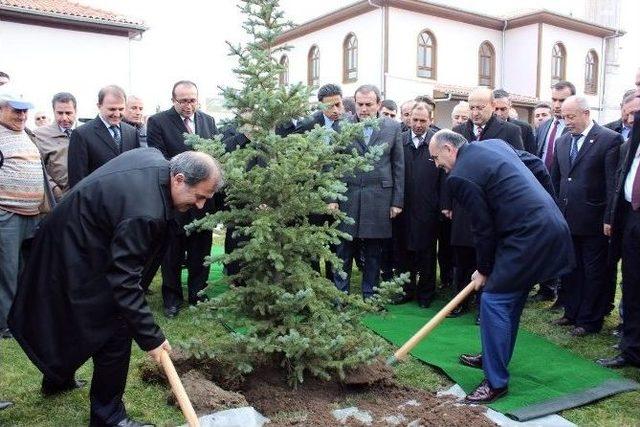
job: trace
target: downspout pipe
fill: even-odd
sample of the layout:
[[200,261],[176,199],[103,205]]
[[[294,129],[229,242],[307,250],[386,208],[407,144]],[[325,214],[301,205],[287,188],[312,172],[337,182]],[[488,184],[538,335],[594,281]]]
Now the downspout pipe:
[[616,29],[616,33],[610,36],[605,36],[602,40],[600,58],[603,59],[599,62],[602,64],[600,72],[602,84],[602,89],[600,92],[598,114],[598,121],[602,121],[603,117],[603,113],[605,113],[606,78],[607,61],[606,54],[606,46],[607,40],[616,38],[622,36],[621,32]]
[[504,89],[504,80],[505,58],[505,36],[508,23],[509,22],[506,18],[503,22],[502,34],[501,51],[501,57],[500,62],[501,60],[500,69],[500,88]]
[[380,88],[382,92],[383,98],[386,97],[386,81],[384,65],[385,61],[385,15],[384,8],[382,4],[376,4],[374,0],[368,0],[368,4],[373,7],[380,9],[381,23],[381,46],[380,50],[382,53],[381,57],[380,72]]

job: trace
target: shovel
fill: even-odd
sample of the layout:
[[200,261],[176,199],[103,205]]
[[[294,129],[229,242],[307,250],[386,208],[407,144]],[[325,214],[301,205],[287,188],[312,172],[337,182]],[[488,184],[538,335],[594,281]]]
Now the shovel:
[[432,318],[386,361],[386,365],[392,365],[404,359],[411,350],[434,329],[452,312],[454,308],[461,304],[475,289],[475,284],[471,282],[448,303]]
[[177,373],[169,355],[164,349],[161,353],[161,364],[168,379],[172,390],[184,415],[189,427],[200,427],[200,422],[181,381]]

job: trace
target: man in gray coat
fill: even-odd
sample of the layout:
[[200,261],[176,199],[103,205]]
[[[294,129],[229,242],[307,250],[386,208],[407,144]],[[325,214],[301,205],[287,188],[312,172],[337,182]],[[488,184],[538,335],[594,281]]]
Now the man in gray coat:
[[[397,216],[402,211],[404,195],[404,157],[400,123],[386,118],[382,118],[377,129],[368,126],[364,128],[363,136],[352,144],[361,156],[366,154],[372,146],[384,145],[384,150],[380,158],[369,172],[359,171],[344,177],[347,188],[346,201],[332,204],[333,209],[339,208],[354,220],[353,224],[342,223],[339,228],[352,236],[352,240],[343,240],[339,245],[335,254],[343,261],[343,268],[346,274],[345,278],[335,275],[334,281],[338,289],[348,293],[354,255],[362,252],[364,259],[362,282],[362,292],[365,299],[372,296],[379,280],[380,266],[383,239],[391,239],[392,231],[391,219]],[[381,101],[380,89],[372,85],[363,85],[356,90],[355,95],[357,121],[378,117]]]

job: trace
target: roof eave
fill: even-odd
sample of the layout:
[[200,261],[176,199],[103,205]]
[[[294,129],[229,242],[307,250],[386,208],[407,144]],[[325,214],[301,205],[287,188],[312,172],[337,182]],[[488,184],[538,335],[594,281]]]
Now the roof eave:
[[541,23],[555,26],[587,34],[599,37],[609,37],[619,35],[625,35],[624,31],[571,17],[562,15],[546,10],[541,10],[510,18],[508,21],[507,29],[511,29],[533,24]]

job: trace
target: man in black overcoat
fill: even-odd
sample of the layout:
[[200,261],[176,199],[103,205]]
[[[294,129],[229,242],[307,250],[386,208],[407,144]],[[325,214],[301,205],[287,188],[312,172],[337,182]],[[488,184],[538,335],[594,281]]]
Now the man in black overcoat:
[[429,147],[430,154],[437,166],[445,169],[449,174],[445,184],[451,196],[470,213],[477,259],[477,269],[471,277],[476,289],[484,288],[481,298],[481,324],[480,329],[483,352],[478,355],[460,355],[460,362],[465,365],[483,369],[485,378],[477,388],[465,398],[468,403],[489,403],[507,393],[509,377],[508,366],[513,353],[521,314],[530,290],[535,283],[568,272],[573,266],[571,239],[569,228],[554,200],[540,184],[511,147],[499,140],[469,143],[461,136],[446,129],[434,134]]
[[[181,275],[183,263],[188,269],[188,303],[194,305],[200,298],[197,293],[206,287],[210,268],[204,265],[204,258],[210,254],[212,242],[212,235],[210,231],[201,231],[185,234],[184,227],[196,219],[202,218],[206,213],[212,213],[223,203],[218,196],[214,200],[208,201],[204,210],[192,210],[178,215],[178,226],[172,232],[168,250],[162,264],[162,291],[165,315],[170,318],[176,316],[184,301],[183,296]],[[147,124],[147,140],[149,147],[158,148],[168,160],[179,153],[194,149],[185,143],[184,133],[196,134],[202,138],[211,139],[218,133],[213,117],[199,110],[198,91],[196,84],[190,81],[183,80],[174,84],[172,91],[173,107],[149,117]]]
[[403,301],[417,300],[420,307],[428,307],[432,302],[435,291],[436,269],[436,247],[438,232],[440,209],[440,190],[444,173],[430,161],[428,145],[433,133],[429,128],[431,111],[425,106],[418,104],[411,111],[411,129],[402,134],[405,166],[404,209],[394,220],[393,239],[396,270],[401,273],[410,273],[410,281],[404,285],[405,294]]
[[517,125],[520,129],[524,148],[524,150],[532,154],[537,154],[538,150],[534,133],[533,128],[529,123],[520,120],[514,119],[509,116],[509,112],[512,107],[512,104],[509,93],[501,89],[493,90],[495,110],[496,116],[506,122]]
[[174,219],[175,213],[202,207],[214,194],[221,182],[221,172],[217,163],[206,154],[192,152],[181,154],[168,161],[156,149],[143,148],[125,153],[97,170],[71,190],[41,224],[26,255],[26,263],[10,315],[9,324],[15,338],[35,365],[53,382],[64,385],[90,357],[94,367],[90,395],[91,408],[90,426],[136,426],[140,424],[128,418],[122,399],[125,388],[132,340],[158,362],[161,351],[170,350],[169,343],[156,323],[145,299],[145,292],[159,263],[166,242],[169,223]]

